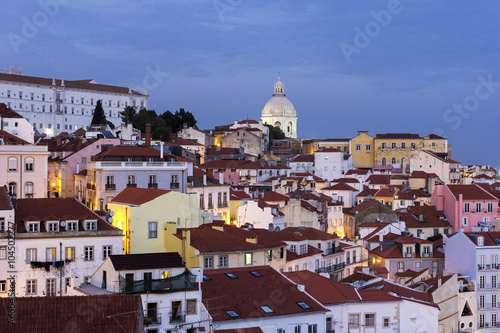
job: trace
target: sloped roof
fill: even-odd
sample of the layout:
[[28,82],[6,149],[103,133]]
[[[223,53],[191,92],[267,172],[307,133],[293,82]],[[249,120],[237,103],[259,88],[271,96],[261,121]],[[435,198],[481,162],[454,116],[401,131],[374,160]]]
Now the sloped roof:
[[[398,214],[399,218],[405,222],[408,228],[427,227],[451,227],[450,223],[447,219],[443,211],[437,211],[434,206],[411,206],[407,208],[407,212]],[[419,220],[419,216],[423,216],[423,221]]]
[[391,175],[381,174],[371,174],[366,181],[371,184],[384,185],[389,185],[390,183]]
[[462,194],[464,200],[499,200],[491,194],[484,190],[479,186],[475,184],[470,185],[446,185],[458,201],[458,199],[460,194]]
[[163,190],[157,189],[141,188],[127,187],[115,197],[113,198],[112,203],[120,203],[134,205],[141,205],[145,203],[153,200],[167,193],[171,192],[171,190]]
[[11,210],[13,209],[7,190],[6,186],[2,186],[1,188],[0,186],[0,210]]
[[370,171],[371,170],[365,169],[349,169],[345,174],[346,176],[351,175],[367,175]]
[[418,301],[422,302],[421,304],[431,305],[429,306],[438,307],[432,301],[432,297],[429,293],[420,291],[400,285],[386,279],[371,283],[366,286],[362,287],[362,289],[375,289],[390,292],[396,293],[402,297],[407,300],[414,301]]
[[23,118],[21,115],[10,108],[4,103],[0,103],[0,117],[5,118]]
[[349,209],[348,212],[348,213],[353,214],[359,213],[378,203],[378,201],[376,200],[365,200],[356,206]]
[[288,201],[289,199],[290,198],[285,195],[283,195],[279,193],[272,191],[264,191],[263,193],[262,191],[261,198],[265,201]]
[[[304,292],[298,290],[297,285],[270,266],[248,267],[205,270],[204,275],[210,279],[202,282],[203,303],[212,317],[214,322],[263,318],[287,315],[291,316],[301,314],[327,311],[324,307]],[[269,295],[276,290],[281,291],[286,297],[286,301],[278,305],[269,301]],[[259,305],[268,305],[274,312],[266,314]],[[310,308],[304,310],[297,304],[304,301]],[[234,311],[239,316],[235,317],[229,316],[225,311]],[[230,278],[225,274],[232,273],[237,278]],[[250,273],[254,271],[262,275],[257,277]]]
[[148,253],[120,255],[110,255],[109,257],[116,271],[129,270],[158,269],[165,268],[183,268],[184,264],[179,253],[175,252],[164,252],[160,253]]
[[327,232],[322,231],[315,228],[299,227],[287,227],[280,232],[285,233],[289,232],[287,233],[299,234],[302,236],[306,239],[311,240],[330,240],[340,238],[336,235],[327,233]]
[[290,163],[314,163],[314,155],[312,154],[299,154],[301,155],[297,155],[290,160]]
[[344,182],[342,182],[334,185],[322,188],[322,190],[333,190],[350,191],[357,191],[356,189]]
[[422,139],[419,134],[403,133],[388,133],[384,134],[376,134],[375,139]]
[[4,139],[3,140],[3,144],[8,145],[25,145],[30,144],[30,143],[8,132],[4,130],[0,130],[0,138]]
[[[107,332],[111,333],[128,332],[138,332],[143,326],[141,313],[143,309],[140,295],[111,294],[113,295],[48,297],[15,297],[16,323],[10,325],[6,310],[0,311],[0,326],[3,332],[28,332],[37,333],[52,332],[56,333],[69,332]],[[3,297],[0,301],[1,309],[8,309],[11,303],[11,298]]]

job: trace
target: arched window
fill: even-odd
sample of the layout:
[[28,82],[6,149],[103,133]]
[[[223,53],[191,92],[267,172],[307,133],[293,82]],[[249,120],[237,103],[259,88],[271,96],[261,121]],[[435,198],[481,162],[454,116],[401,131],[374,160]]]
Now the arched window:
[[10,182],[8,185],[9,193],[12,199],[17,197],[17,184],[14,182]]
[[34,171],[34,159],[31,157],[27,157],[25,160],[25,171]]
[[393,165],[396,164],[396,159],[394,156],[391,160],[391,164]]
[[280,128],[281,128],[281,123],[277,121],[278,122],[275,122],[274,126]]
[[405,158],[403,156],[401,159],[401,167],[403,167],[404,162]]
[[32,198],[33,196],[33,183],[31,182],[26,182],[25,185],[25,194],[26,198]]
[[293,123],[289,122],[287,127],[287,131],[288,133],[292,133],[292,124]]
[[381,165],[384,166],[388,165],[387,164],[386,158],[384,156],[381,161]]
[[8,171],[14,172],[17,171],[17,158],[15,157],[9,157],[8,160]]

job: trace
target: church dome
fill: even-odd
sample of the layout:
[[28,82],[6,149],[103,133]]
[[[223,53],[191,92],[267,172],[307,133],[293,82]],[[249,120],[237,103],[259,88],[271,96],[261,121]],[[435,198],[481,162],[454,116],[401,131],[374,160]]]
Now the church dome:
[[278,77],[278,81],[274,85],[274,93],[272,98],[267,102],[262,111],[262,117],[271,117],[275,116],[280,117],[284,116],[291,117],[296,117],[296,111],[293,105],[286,97],[284,93],[284,85]]

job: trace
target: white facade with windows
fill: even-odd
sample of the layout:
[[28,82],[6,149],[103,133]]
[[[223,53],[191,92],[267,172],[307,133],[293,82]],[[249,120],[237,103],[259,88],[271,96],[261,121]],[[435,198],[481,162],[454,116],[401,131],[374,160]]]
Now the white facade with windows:
[[344,152],[340,151],[336,149],[328,148],[322,148],[314,153],[314,174],[319,177],[330,181],[335,179],[342,178],[345,173],[352,168],[352,155],[345,155],[349,157],[344,158]]
[[29,145],[0,145],[0,186],[6,185],[12,198],[45,198],[47,195],[48,152],[47,146]]
[[22,74],[15,74],[12,69],[10,73],[0,73],[0,97],[1,101],[28,120],[38,131],[49,136],[54,136],[64,132],[72,132],[79,128],[86,128],[90,124],[97,101],[101,100],[107,119],[117,125],[121,124],[120,112],[127,106],[131,106],[137,109],[147,108],[148,95],[139,93],[129,88],[99,84],[93,80],[79,80],[73,81],[26,76]]

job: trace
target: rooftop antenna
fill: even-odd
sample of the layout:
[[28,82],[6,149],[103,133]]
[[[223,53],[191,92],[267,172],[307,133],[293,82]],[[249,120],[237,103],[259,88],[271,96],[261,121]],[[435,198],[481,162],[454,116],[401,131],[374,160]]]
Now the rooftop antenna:
[[278,81],[280,81],[280,72],[278,72]]

